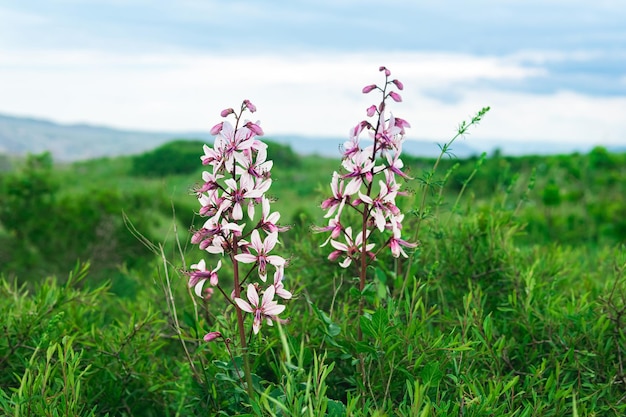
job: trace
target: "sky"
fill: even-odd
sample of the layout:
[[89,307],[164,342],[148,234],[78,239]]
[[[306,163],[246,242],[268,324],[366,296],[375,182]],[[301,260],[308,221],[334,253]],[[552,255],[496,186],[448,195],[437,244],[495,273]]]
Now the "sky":
[[377,96],[361,94],[363,86],[384,81],[377,68],[384,64],[404,84],[403,101],[390,106],[392,113],[412,123],[406,138],[446,141],[453,135],[458,124],[488,105],[492,109],[469,139],[497,143],[516,141],[539,143],[548,141],[577,144],[626,145],[626,6],[622,0],[476,0],[472,1],[370,0],[213,1],[209,0],[0,0],[0,113],[48,119],[62,123],[84,123],[150,131],[206,131],[221,120],[220,110],[239,106],[243,99],[250,99],[259,109],[251,118],[260,120],[267,136],[291,134],[313,137],[347,137],[349,129],[366,117],[365,108],[380,101]]

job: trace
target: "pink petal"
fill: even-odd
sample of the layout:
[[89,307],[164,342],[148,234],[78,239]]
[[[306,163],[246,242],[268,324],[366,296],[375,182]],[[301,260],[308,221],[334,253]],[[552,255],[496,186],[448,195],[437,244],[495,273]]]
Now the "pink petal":
[[334,240],[330,240],[331,246],[332,246],[339,251],[344,251],[344,252],[348,250],[348,246],[345,244]]
[[353,260],[349,257],[348,256],[345,260],[338,264],[343,268],[345,268],[349,267],[352,261]]
[[354,177],[348,184],[345,189],[344,194],[347,195],[351,195],[357,193],[360,189],[362,182],[361,178],[359,177]]
[[283,288],[281,288],[276,291],[276,295],[284,299],[291,299],[292,297],[292,293],[288,291]]
[[234,298],[234,300],[238,307],[242,310],[249,313],[253,313],[253,309],[247,302],[240,298]]
[[272,301],[275,294],[275,289],[273,285],[268,287],[265,291],[263,295],[262,306],[264,309],[266,306],[270,306]]
[[243,217],[243,213],[242,208],[240,203],[236,203],[233,208],[232,214],[232,218],[235,220],[241,220]]
[[372,198],[366,195],[359,191],[358,194],[360,199],[366,203],[369,204],[373,204],[373,202]]
[[247,263],[253,263],[257,261],[258,257],[254,255],[245,253],[235,255],[235,259],[240,262]]
[[206,264],[204,259],[202,259],[196,264],[194,264],[190,266],[190,269],[195,269],[201,271],[206,271]]
[[270,252],[274,247],[278,241],[278,234],[279,233],[275,232],[273,233],[269,233],[266,238],[263,244],[266,253]]
[[275,304],[270,307],[265,309],[264,311],[266,315],[275,316],[279,315],[281,313],[285,310],[285,305]]
[[257,229],[256,229],[252,231],[251,238],[251,245],[256,251],[260,253],[263,249],[263,243],[261,240],[260,235]]
[[286,261],[283,257],[276,255],[269,255],[271,256],[267,256],[266,258],[268,262],[269,263],[276,266],[283,266],[286,262]]
[[261,321],[260,317],[255,317],[253,324],[253,330],[254,334],[258,334],[259,331],[261,326]]

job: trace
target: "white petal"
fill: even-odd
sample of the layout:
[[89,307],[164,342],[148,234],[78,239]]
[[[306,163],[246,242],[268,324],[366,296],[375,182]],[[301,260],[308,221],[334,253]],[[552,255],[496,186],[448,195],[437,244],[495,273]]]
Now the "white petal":
[[251,254],[243,253],[235,256],[235,259],[240,262],[245,263],[252,263],[256,262],[258,258]]
[[234,300],[238,307],[242,310],[249,313],[253,313],[253,309],[252,308],[247,302],[240,298],[234,298]]
[[204,259],[202,259],[196,264],[194,264],[189,267],[192,269],[194,269],[200,271],[206,271],[206,264]]
[[194,290],[195,293],[198,297],[203,298],[202,295],[203,286],[206,280],[207,279],[202,279],[195,285]]
[[275,293],[275,289],[273,285],[270,285],[265,291],[263,296],[262,307],[265,309],[266,306],[271,306],[273,298]]
[[330,241],[331,245],[332,246],[336,249],[340,251],[346,251],[348,250],[348,246],[345,244],[331,239]]
[[271,255],[266,257],[267,261],[271,264],[275,266],[283,266],[286,262],[286,261],[283,257],[276,255]]
[[283,312],[285,309],[285,305],[273,304],[268,308],[264,309],[264,314],[272,316],[276,316]]
[[236,203],[233,208],[232,214],[232,218],[235,220],[240,220],[243,218],[243,214],[241,206],[239,203]]
[[292,293],[288,291],[283,288],[281,288],[276,291],[276,295],[284,299],[291,299],[292,297]]
[[252,306],[258,307],[259,305],[259,299],[258,294],[254,286],[255,285],[249,284],[248,286],[247,293],[247,297]]

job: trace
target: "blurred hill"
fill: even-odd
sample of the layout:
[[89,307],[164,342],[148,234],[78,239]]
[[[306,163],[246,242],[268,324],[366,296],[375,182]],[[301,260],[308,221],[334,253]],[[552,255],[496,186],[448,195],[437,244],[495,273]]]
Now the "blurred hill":
[[67,161],[82,160],[99,157],[125,155],[139,153],[152,149],[181,135],[171,133],[149,132],[122,130],[84,124],[65,125],[38,119],[0,115],[0,152],[15,155],[22,155],[28,153],[40,153],[49,150],[56,161]]

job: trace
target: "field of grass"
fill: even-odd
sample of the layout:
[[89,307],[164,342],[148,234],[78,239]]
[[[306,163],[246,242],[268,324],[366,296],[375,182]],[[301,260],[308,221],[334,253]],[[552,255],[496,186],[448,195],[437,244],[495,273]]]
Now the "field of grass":
[[[339,160],[296,155],[286,146],[270,143],[267,158],[274,160],[271,194],[283,225],[290,225],[276,250],[289,259],[284,282],[294,294],[281,317],[288,319],[249,337],[248,351],[255,390],[251,397],[240,377],[244,359],[237,343],[235,310],[216,296],[207,302],[194,300],[183,271],[203,257],[213,266],[217,261],[190,244],[190,229],[201,227],[198,202],[190,190],[201,180],[202,143],[176,142],[142,155],[56,165],[47,155],[31,156],[0,176],[0,415],[161,416],[216,415],[227,416],[626,416],[626,156],[597,148],[587,154],[511,158],[496,154],[462,160],[444,157],[433,172],[435,160],[403,156],[410,178],[403,185],[409,194],[397,199],[406,216],[402,237],[419,244],[404,260],[382,252],[367,269],[367,286],[359,292],[357,269],[342,269],[327,259],[330,249],[321,246],[327,236],[311,232],[312,225],[325,226],[320,203],[329,196],[331,173],[339,168]],[[201,340],[208,331],[220,331],[231,342]]]

